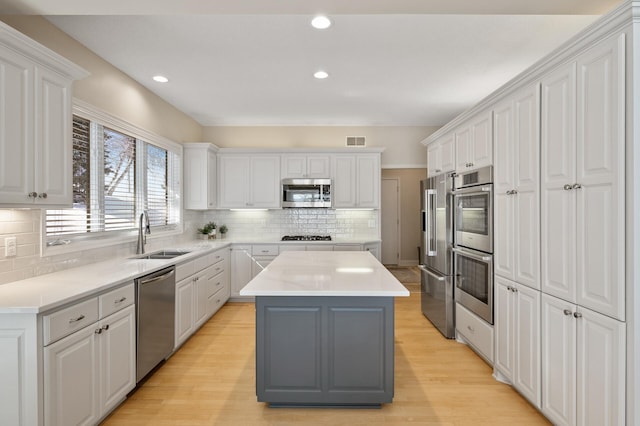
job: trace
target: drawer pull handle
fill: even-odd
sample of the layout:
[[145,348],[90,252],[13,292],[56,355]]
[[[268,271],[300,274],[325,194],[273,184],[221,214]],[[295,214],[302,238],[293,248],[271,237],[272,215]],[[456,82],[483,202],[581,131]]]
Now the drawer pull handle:
[[82,313],[79,317],[70,319],[69,322],[70,324],[83,320],[85,317]]
[[126,297],[122,297],[119,299],[114,301],[114,304],[121,303],[125,301],[126,299]]

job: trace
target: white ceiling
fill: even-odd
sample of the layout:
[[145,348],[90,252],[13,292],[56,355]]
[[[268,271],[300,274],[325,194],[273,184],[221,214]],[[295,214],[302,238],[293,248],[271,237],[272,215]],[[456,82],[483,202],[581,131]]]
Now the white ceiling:
[[[167,101],[205,125],[442,125],[505,83],[593,21],[595,16],[614,7],[619,0],[539,0],[535,2],[508,0],[352,0],[348,1],[252,0],[183,1],[157,0],[90,2],[83,0],[31,0],[18,2],[9,0],[9,7],[22,8],[20,12],[56,15],[47,17],[51,22]],[[324,31],[314,30],[308,23],[316,11],[328,11],[335,25]],[[318,69],[325,69],[331,76],[325,80],[316,80],[311,75]],[[151,76],[165,74],[171,81],[164,85],[153,82]],[[145,15],[151,9],[155,15]]]

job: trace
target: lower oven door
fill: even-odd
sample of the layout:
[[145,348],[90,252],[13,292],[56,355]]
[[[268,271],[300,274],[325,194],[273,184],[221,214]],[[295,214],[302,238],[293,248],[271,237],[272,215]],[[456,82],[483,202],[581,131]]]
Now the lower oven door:
[[493,325],[493,260],[492,255],[467,249],[459,248],[453,249],[455,260],[455,268],[456,288],[455,295],[456,301],[489,323]]

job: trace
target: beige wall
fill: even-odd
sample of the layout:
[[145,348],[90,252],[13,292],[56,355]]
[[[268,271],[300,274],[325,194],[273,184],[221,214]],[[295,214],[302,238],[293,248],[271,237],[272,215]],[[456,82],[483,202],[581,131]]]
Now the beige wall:
[[420,244],[421,229],[420,222],[420,181],[427,178],[427,169],[382,169],[382,178],[396,178],[399,180],[400,198],[400,210],[399,214],[401,226],[400,232],[401,236],[400,241],[400,265],[417,264],[418,260],[417,248]]
[[74,83],[73,96],[140,127],[176,142],[200,140],[202,136],[202,126],[194,120],[162,99],[66,34],[58,29],[47,20],[39,16],[5,16],[0,16],[0,20],[40,43],[65,57],[90,72],[90,76]]
[[309,148],[313,147],[334,148],[345,146],[347,136],[366,136],[367,147],[385,147],[382,157],[382,167],[389,168],[426,168],[426,148],[420,142],[439,128],[437,127],[381,126],[359,127],[329,126],[297,126],[279,127],[252,126],[242,127],[227,126],[225,127],[204,127],[203,134],[203,141],[210,142],[224,148],[251,147],[261,148],[272,147],[302,147]]

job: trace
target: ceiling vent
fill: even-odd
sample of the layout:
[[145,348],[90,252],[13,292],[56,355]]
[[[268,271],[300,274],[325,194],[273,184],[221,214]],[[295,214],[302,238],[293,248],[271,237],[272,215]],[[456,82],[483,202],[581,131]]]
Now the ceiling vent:
[[348,136],[346,139],[346,146],[349,147],[363,147],[366,145],[364,136]]

